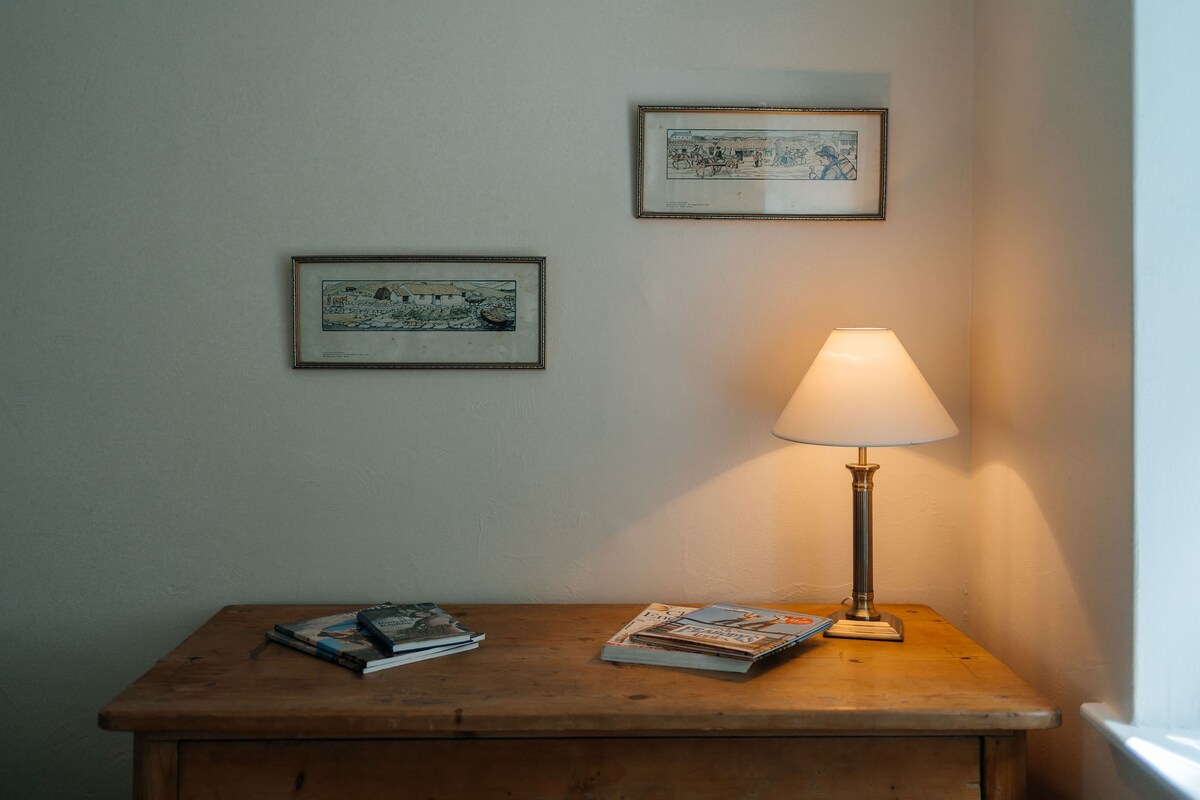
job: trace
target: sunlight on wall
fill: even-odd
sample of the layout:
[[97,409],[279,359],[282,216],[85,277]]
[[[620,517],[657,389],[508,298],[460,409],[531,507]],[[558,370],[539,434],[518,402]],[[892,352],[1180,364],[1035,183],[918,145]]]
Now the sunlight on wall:
[[[1127,723],[1121,714],[1102,703],[1086,703],[1081,708],[1083,717],[1101,732],[1112,745],[1133,755],[1148,777],[1153,777],[1174,797],[1200,798],[1200,737],[1176,730],[1141,726]],[[1148,790],[1142,797],[1151,796]]]
[[1200,501],[1194,492],[1180,491],[1177,454],[1192,452],[1200,443],[1200,424],[1195,413],[1195,399],[1200,387],[1200,363],[1196,358],[1195,312],[1200,299],[1200,231],[1196,224],[1196,185],[1200,177],[1200,158],[1193,147],[1178,147],[1169,159],[1163,155],[1180,130],[1195,130],[1200,118],[1195,98],[1195,43],[1200,35],[1200,6],[1181,0],[1147,0],[1135,4],[1135,164],[1134,201],[1135,429],[1135,519],[1136,541],[1135,718],[1139,724],[1200,729],[1200,637],[1179,634],[1177,616],[1163,611],[1178,604],[1180,590],[1194,583],[1200,556]]

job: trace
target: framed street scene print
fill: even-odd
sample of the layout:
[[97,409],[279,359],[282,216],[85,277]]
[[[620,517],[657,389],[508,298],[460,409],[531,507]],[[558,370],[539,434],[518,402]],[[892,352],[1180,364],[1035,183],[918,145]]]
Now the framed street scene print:
[[535,257],[342,256],[300,256],[292,259],[294,320],[293,333],[294,367],[425,368],[510,368],[545,369],[545,258]]
[[637,216],[643,218],[844,220],[881,220],[885,218],[887,134],[887,108],[785,108],[638,106]]

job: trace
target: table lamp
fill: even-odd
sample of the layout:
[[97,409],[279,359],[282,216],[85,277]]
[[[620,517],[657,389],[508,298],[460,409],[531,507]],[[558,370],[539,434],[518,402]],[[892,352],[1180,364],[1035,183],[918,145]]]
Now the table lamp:
[[872,553],[872,508],[873,474],[880,465],[867,462],[867,447],[922,444],[953,437],[959,430],[893,331],[886,328],[836,328],[829,336],[771,431],[782,439],[806,444],[858,447],[858,462],[846,465],[853,475],[853,588],[849,606],[833,615],[835,623],[824,635],[833,637],[903,641],[903,623],[895,616],[874,608]]

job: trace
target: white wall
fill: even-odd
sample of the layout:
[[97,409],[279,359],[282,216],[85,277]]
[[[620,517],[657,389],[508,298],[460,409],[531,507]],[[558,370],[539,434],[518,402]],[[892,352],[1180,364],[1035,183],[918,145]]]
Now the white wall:
[[982,642],[1064,709],[1063,729],[1029,735],[1030,796],[1072,798],[1149,798],[1161,796],[1157,788],[1080,720],[1081,702],[1103,700],[1128,713],[1132,697],[1133,589],[1132,274],[1132,12],[1128,1],[1050,3],[1014,0],[974,5],[972,353],[972,558],[969,626]]
[[[0,12],[0,289],[0,492],[2,633],[10,654],[0,669],[0,775],[24,797],[127,796],[129,739],[95,729],[95,710],[223,603],[427,599],[445,601],[840,600],[850,583],[848,452],[779,443],[768,430],[831,326],[892,325],[964,432],[968,432],[969,29],[965,2],[468,2],[206,3],[5,3]],[[289,255],[314,253],[533,254],[548,258],[548,367],[547,371],[295,371],[290,368]],[[632,214],[634,110],[638,103],[890,106],[889,220],[879,223],[637,221]],[[968,435],[933,446],[872,452],[883,467],[876,480],[877,599],[928,602],[958,623],[965,618]]]

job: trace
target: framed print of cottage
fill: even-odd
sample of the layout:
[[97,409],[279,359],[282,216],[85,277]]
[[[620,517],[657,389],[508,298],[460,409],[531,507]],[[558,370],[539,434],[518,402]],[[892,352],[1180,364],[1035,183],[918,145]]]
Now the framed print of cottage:
[[342,256],[300,256],[292,259],[294,323],[293,330],[294,367],[423,368],[508,368],[545,369],[545,258],[535,257]]
[[844,220],[883,220],[885,216],[887,133],[887,108],[782,108],[638,106],[637,216],[641,218]]

